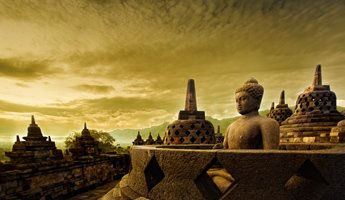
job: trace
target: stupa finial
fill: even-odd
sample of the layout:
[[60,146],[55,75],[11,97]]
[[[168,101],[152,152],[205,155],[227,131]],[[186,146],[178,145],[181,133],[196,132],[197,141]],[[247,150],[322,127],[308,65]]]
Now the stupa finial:
[[285,104],[285,92],[283,89],[280,96],[280,100],[279,104],[281,105]]
[[189,79],[188,81],[186,97],[185,106],[185,111],[197,111],[196,93],[195,90],[195,84],[193,79]]
[[31,118],[31,123],[32,125],[36,125],[34,115],[32,115]]
[[319,63],[316,67],[314,75],[313,84],[313,86],[322,85],[322,77],[321,70],[321,66]]

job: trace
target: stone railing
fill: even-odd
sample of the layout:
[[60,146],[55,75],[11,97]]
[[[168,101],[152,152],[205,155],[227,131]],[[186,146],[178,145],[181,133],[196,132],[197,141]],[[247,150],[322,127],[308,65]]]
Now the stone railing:
[[[213,150],[207,145],[202,146],[134,146],[131,152],[131,160],[132,168],[129,174],[124,177],[116,188],[103,197],[103,199],[134,199],[138,198],[179,200],[184,199],[239,199],[243,200],[252,199],[260,199],[264,200],[275,199],[285,200],[296,199],[334,199],[345,200],[345,149],[337,148],[321,150]],[[234,179],[228,188],[222,193],[207,171],[216,167],[224,168]]]
[[111,181],[117,177],[128,173],[129,165],[129,154],[124,154],[122,155],[108,155],[92,159],[72,161],[64,161],[41,163],[18,164],[16,165],[6,164],[0,165],[0,199],[34,199],[63,199],[66,197],[72,196],[77,193]]

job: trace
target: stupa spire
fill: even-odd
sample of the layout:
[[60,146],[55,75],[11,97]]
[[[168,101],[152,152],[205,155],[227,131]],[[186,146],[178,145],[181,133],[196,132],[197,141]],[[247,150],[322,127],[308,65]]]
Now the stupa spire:
[[86,122],[84,122],[84,129],[82,131],[82,137],[90,137],[91,135],[89,130],[88,130]]
[[34,115],[32,115],[31,118],[31,125],[36,125]]
[[217,129],[217,133],[220,133],[220,125],[218,125]]
[[16,137],[16,142],[20,142],[20,139],[18,134]]
[[188,81],[186,97],[185,106],[185,111],[197,111],[196,93],[195,90],[195,84],[193,79],[189,79]]
[[281,105],[285,104],[285,92],[283,89],[280,96],[280,100],[279,104]]
[[321,70],[321,66],[322,65],[318,64],[315,69],[314,77],[313,82],[313,86],[322,85],[322,77]]

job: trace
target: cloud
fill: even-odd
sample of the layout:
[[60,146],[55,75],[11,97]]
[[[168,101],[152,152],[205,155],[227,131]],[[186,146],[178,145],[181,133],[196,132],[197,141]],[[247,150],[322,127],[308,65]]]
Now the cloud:
[[37,79],[57,73],[56,69],[54,69],[49,66],[49,62],[45,60],[27,60],[19,58],[0,58],[0,75],[7,77],[19,79],[24,80],[28,80]]
[[101,85],[95,85],[84,84],[80,85],[74,86],[72,88],[78,91],[91,93],[98,94],[108,94],[114,91],[115,90],[113,86]]

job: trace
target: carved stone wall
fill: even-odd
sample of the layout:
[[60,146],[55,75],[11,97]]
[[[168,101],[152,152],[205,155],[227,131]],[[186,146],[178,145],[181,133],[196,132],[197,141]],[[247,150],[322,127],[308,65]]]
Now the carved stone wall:
[[129,155],[115,155],[101,158],[72,162],[58,162],[54,164],[50,163],[44,164],[45,163],[29,165],[31,164],[12,165],[4,164],[0,166],[0,200],[19,199],[26,199],[30,200],[43,199],[63,199],[80,191],[111,181],[116,176],[122,175],[128,172],[129,164]]
[[[190,146],[177,145],[173,148],[162,146],[158,147],[140,146],[134,146],[131,153],[132,167],[130,173],[123,178],[118,186],[104,196],[102,200],[119,199],[151,199],[155,200],[162,199],[176,200],[185,199],[248,199],[265,200],[278,199],[287,200],[322,199],[343,200],[345,196],[345,160],[344,145],[336,149],[302,151],[276,150],[214,150],[186,149]],[[217,162],[230,173],[234,180],[232,184],[223,192],[219,190],[207,173]]]

